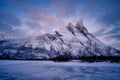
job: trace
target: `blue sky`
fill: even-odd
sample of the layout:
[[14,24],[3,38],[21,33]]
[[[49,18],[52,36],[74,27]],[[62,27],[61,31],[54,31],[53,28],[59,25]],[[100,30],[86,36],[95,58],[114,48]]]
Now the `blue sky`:
[[73,23],[75,26],[75,24],[78,20],[82,19],[82,20],[84,24],[87,28],[90,33],[92,33],[99,39],[107,44],[120,49],[120,0],[0,0],[0,32],[3,32],[12,36],[19,37],[21,38],[24,37],[32,36],[46,33],[50,33],[55,30],[60,30],[65,27],[68,23],[69,22]]

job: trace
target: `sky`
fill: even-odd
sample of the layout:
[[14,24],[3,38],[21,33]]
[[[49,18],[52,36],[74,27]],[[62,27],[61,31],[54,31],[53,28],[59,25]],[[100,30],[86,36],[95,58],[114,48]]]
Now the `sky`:
[[77,21],[81,20],[84,22],[83,23],[88,30],[88,31],[94,35],[99,39],[106,44],[116,48],[119,49],[120,49],[120,0],[0,0],[0,32],[2,32],[18,38],[22,38],[31,36],[35,36],[47,33],[51,33],[56,30],[61,30],[70,22],[74,24],[75,25]]

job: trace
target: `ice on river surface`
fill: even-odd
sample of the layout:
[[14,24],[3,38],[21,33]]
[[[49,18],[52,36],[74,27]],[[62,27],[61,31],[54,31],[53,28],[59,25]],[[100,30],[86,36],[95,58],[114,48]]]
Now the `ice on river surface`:
[[120,63],[113,63],[103,62],[91,63],[69,62],[61,62],[43,61],[26,61],[8,60],[0,60],[0,80],[120,80]]

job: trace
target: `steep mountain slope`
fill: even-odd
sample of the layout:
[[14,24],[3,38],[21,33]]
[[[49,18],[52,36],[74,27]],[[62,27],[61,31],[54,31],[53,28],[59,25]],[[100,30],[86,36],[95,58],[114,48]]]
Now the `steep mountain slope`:
[[[100,57],[111,57],[120,56],[120,51],[116,49],[106,45],[98,40],[97,38],[90,33],[88,31],[84,26],[82,22],[83,21],[78,21],[80,22],[77,22],[76,26],[75,26],[70,23],[67,25],[65,29],[66,33],[60,33],[57,31],[56,30],[54,34],[45,34],[40,36],[27,39],[17,40],[9,40],[5,42],[0,43],[0,56],[1,58],[18,59],[55,59],[53,58],[57,59],[58,58],[63,59],[67,58],[72,59],[72,58],[77,59],[84,57],[95,57],[93,56]],[[67,37],[66,35],[67,33]]]

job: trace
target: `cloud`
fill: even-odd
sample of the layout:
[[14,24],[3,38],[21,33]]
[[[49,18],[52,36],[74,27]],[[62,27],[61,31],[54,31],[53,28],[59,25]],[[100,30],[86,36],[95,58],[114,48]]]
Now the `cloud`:
[[31,28],[33,29],[39,27],[37,28],[41,28],[41,26],[38,22],[30,21],[26,21],[26,23],[25,24]]
[[32,14],[28,17],[32,20],[43,21],[47,23],[50,23],[51,24],[55,22],[55,17],[52,16],[47,14],[39,13],[35,13],[33,14]]
[[112,10],[108,12],[105,13],[107,14],[105,14],[99,18],[97,22],[102,24],[106,26],[106,27],[109,26],[110,28],[111,24],[113,27],[113,24],[116,28],[118,24],[119,26],[120,24],[120,16],[119,12],[120,14],[120,9],[116,10]]
[[119,12],[120,14],[120,9],[114,9],[116,10],[111,10],[107,12],[105,13],[107,14],[102,15],[99,19],[98,17],[97,23],[102,24],[101,28],[102,26],[103,28],[109,30],[107,32],[102,35],[103,36],[107,36],[103,39],[107,40],[110,39],[108,40],[112,40],[112,39],[117,41],[120,40],[120,16]]
[[9,30],[12,30],[12,26],[9,25],[4,23],[3,21],[0,21],[0,31],[9,32]]
[[19,18],[17,18],[14,14],[5,12],[5,11],[0,9],[0,20],[12,25],[17,26],[17,25],[21,25],[22,23]]
[[106,39],[109,39],[120,40],[120,27],[116,28],[114,28],[106,33],[105,35],[107,35]]
[[15,14],[9,13],[1,9],[0,10],[0,32],[4,32],[12,36],[16,36],[17,32],[16,34],[15,31],[14,32],[13,27],[19,27],[21,24],[22,26],[22,24],[21,20],[14,15]]
[[74,13],[76,12],[77,2],[76,1],[78,0],[68,0],[70,1],[66,0],[59,0],[61,1],[57,0],[52,0],[52,4],[51,7],[52,9],[50,10],[54,11],[55,14],[62,17],[68,17],[74,14],[75,15]]
[[22,37],[25,36],[27,36],[41,34],[48,32],[50,33],[55,30],[63,30],[63,28],[69,23],[67,22],[71,22],[74,24],[80,19],[82,19],[89,32],[93,33],[96,37],[101,38],[103,38],[103,41],[109,41],[106,39],[110,39],[111,40],[110,44],[112,44],[112,42],[117,43],[118,43],[120,32],[119,33],[120,19],[120,14],[119,16],[120,10],[120,1],[118,0],[94,0],[1,0],[0,13],[0,30],[13,33]]

